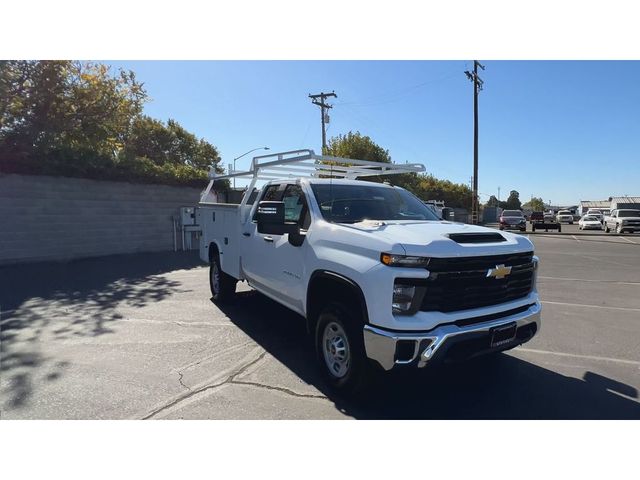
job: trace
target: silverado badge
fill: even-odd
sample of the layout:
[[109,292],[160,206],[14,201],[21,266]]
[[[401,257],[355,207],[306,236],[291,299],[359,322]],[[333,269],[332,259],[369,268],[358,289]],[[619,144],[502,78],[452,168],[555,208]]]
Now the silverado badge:
[[492,277],[498,279],[504,278],[511,273],[512,267],[502,264],[497,266],[494,268],[490,268],[487,272],[487,277]]

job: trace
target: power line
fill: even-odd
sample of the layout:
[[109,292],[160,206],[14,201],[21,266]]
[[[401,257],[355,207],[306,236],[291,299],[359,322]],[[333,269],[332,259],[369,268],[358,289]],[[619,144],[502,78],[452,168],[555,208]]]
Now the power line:
[[381,105],[395,102],[401,100],[411,94],[415,90],[426,85],[450,79],[457,75],[458,75],[459,70],[454,73],[450,73],[437,78],[425,81],[414,85],[401,88],[397,90],[389,91],[366,97],[354,101],[340,102],[335,104],[341,106],[345,105],[360,106],[370,106]]
[[322,153],[325,154],[326,144],[326,129],[325,124],[328,123],[328,114],[325,112],[334,107],[325,102],[326,98],[332,97],[337,98],[337,96],[333,90],[331,93],[326,93],[322,92],[319,94],[311,94],[307,95],[312,99],[312,103],[321,107],[322,142]]
[[477,197],[478,185],[478,94],[483,88],[483,80],[478,75],[478,66],[483,70],[486,68],[475,59],[473,73],[465,70],[465,73],[468,79],[473,82],[474,88],[474,162],[473,185],[472,212],[472,224],[478,224],[478,201]]

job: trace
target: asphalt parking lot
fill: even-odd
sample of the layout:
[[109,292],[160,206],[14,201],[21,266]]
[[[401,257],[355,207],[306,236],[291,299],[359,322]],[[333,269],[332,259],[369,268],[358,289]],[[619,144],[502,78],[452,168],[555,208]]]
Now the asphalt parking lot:
[[315,367],[313,354],[300,317],[242,285],[237,302],[221,311],[210,302],[207,271],[194,254],[144,254],[91,259],[61,264],[35,264],[0,268],[0,414],[2,419],[326,419],[360,418],[457,419],[463,418],[586,419],[640,419],[640,236],[560,235],[551,233],[530,235],[541,261],[538,284],[543,304],[543,330],[528,344],[493,358],[431,371],[398,373],[378,380],[369,391],[357,398],[339,398],[326,388]]

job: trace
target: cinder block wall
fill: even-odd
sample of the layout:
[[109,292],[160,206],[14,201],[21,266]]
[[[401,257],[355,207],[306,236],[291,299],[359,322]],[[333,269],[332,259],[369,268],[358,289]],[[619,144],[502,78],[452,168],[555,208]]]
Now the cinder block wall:
[[[0,174],[0,265],[14,263],[47,260],[63,260],[111,254],[173,250],[173,235],[172,216],[178,216],[178,207],[195,205],[199,201],[200,190],[196,188],[133,184],[129,183],[58,177],[14,175]],[[181,244],[178,234],[178,249]]]

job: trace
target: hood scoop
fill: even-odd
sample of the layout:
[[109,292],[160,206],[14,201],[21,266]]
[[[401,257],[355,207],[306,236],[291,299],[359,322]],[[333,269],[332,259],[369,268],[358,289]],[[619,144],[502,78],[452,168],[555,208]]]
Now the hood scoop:
[[499,233],[455,233],[447,234],[448,238],[460,244],[478,244],[489,243],[502,242],[507,241],[505,237]]

